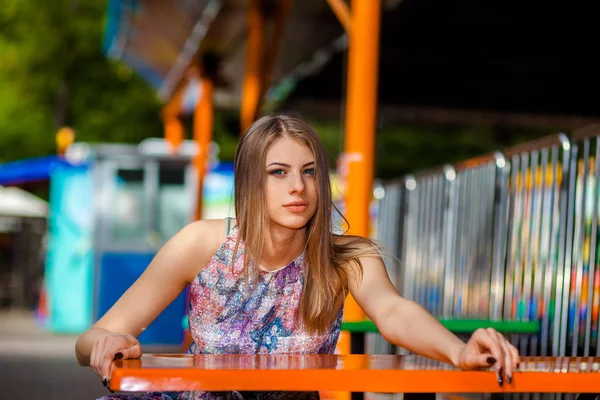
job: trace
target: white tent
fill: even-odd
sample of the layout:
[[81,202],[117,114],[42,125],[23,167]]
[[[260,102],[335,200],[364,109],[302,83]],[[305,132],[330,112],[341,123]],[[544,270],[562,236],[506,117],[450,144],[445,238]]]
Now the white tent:
[[49,206],[47,202],[40,198],[24,190],[14,187],[6,187],[0,186],[0,216],[19,217],[47,217]]

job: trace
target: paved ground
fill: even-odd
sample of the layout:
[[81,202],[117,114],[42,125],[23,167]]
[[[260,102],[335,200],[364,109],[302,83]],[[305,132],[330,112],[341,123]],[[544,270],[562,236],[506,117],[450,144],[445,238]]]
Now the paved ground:
[[[0,311],[0,399],[5,400],[61,400],[65,399],[92,400],[111,393],[102,385],[101,379],[89,368],[79,366],[75,358],[74,347],[78,336],[52,334],[38,326],[33,313],[28,311],[16,311]],[[175,352],[176,348],[151,348],[151,352]]]
[[38,327],[32,313],[24,311],[2,311],[0,317],[0,398],[9,400],[18,399],[28,399],[32,400],[43,399],[93,399],[109,393],[91,369],[80,367],[75,360],[74,352],[75,336],[64,336],[54,335]]

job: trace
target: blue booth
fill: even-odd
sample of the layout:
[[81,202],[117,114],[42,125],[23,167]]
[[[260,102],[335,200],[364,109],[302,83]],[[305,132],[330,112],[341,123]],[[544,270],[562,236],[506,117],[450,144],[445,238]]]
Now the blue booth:
[[[172,155],[163,139],[149,139],[138,145],[104,144],[91,145],[76,143],[68,149],[65,160],[58,162],[54,159],[47,172],[50,180],[50,208],[45,275],[48,307],[47,326],[50,331],[62,333],[81,333],[106,312],[144,271],[160,247],[176,233],[193,219],[197,190],[197,175],[191,161],[196,149],[193,142],[184,142],[179,155]],[[220,163],[213,159],[204,181],[203,196],[203,217],[208,218],[221,218],[233,215],[233,168],[231,163]],[[183,325],[186,315],[186,293],[184,292],[163,311],[159,316],[139,337],[141,343],[147,345],[180,345],[183,340]]]

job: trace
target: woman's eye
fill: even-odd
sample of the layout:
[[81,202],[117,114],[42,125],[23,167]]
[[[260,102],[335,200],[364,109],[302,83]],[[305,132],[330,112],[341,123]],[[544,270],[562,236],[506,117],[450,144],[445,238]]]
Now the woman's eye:
[[304,171],[305,174],[310,175],[314,175],[315,173],[315,169],[313,168],[309,168]]
[[274,175],[280,175],[284,174],[284,171],[281,169],[275,169],[277,170],[272,170],[268,172],[269,174]]

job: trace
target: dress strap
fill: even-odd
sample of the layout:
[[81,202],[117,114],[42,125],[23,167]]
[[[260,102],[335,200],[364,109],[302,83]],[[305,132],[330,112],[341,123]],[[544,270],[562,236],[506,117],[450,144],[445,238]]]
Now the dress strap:
[[226,236],[228,236],[230,232],[231,226],[231,222],[232,218],[231,217],[227,217],[225,218],[226,222]]

